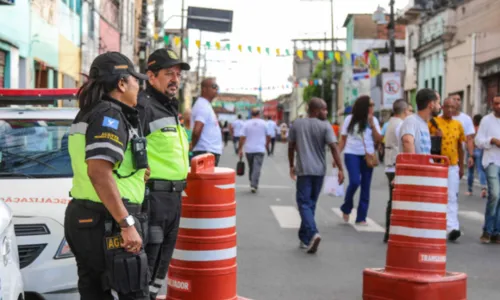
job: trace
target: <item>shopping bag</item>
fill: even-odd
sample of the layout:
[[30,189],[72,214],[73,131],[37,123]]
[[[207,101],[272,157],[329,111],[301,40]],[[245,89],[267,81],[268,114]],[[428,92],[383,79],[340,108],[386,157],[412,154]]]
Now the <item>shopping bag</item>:
[[242,158],[241,157],[238,163],[237,162],[236,170],[237,176],[243,176],[245,173],[245,164]]
[[323,193],[329,196],[336,197],[343,197],[344,195],[344,188],[343,184],[339,184],[338,179],[338,170],[339,169],[335,168],[332,171],[332,175],[330,176],[325,176],[324,180],[323,189]]

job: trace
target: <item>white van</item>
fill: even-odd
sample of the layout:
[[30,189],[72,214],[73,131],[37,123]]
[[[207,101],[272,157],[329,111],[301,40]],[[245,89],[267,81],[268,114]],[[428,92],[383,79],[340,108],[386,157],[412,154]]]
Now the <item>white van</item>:
[[[64,237],[64,216],[66,207],[70,200],[69,193],[72,181],[72,170],[67,145],[67,140],[71,124],[77,113],[78,108],[49,108],[20,106],[0,108],[0,201],[5,203],[12,209],[14,216],[14,228],[17,238],[20,266],[24,281],[25,298],[30,299],[62,300],[79,299],[77,287],[77,270],[74,257]],[[0,90],[0,105],[2,102],[2,94]]]

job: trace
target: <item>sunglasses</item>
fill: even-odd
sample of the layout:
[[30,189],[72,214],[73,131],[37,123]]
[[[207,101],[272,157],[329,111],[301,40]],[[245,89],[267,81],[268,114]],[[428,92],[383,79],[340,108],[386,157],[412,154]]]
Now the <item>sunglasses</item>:
[[374,107],[376,105],[374,103],[370,103],[369,105],[370,107]]
[[216,84],[212,84],[211,86],[212,88],[217,90],[218,88],[219,90],[219,86]]

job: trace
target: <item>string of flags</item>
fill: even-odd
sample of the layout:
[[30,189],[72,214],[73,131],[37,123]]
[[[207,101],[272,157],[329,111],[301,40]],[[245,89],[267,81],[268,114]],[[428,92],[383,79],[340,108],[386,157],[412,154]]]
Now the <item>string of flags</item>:
[[[213,50],[230,51],[235,48],[240,52],[254,53],[259,54],[274,55],[280,57],[296,55],[301,60],[307,59],[308,60],[313,60],[317,59],[321,61],[330,60],[334,60],[339,64],[345,61],[349,62],[352,61],[351,53],[343,51],[304,50],[298,50],[294,51],[289,49],[267,47],[247,45],[237,44],[236,48],[230,43],[215,41],[207,41],[195,40],[195,44],[198,49],[202,47]],[[179,48],[181,41],[181,36],[164,35],[163,38],[166,46],[174,45]],[[183,42],[186,47],[188,47],[190,43],[190,39],[186,37]],[[154,38],[158,40],[158,35],[156,34]],[[371,56],[369,60],[372,60]]]
[[224,92],[235,91],[255,91],[270,90],[289,89],[293,86],[294,87],[320,86],[324,85],[322,79],[315,79],[313,80],[307,80],[294,82],[293,85],[291,84],[277,85],[273,86],[253,87],[230,87],[222,89]]

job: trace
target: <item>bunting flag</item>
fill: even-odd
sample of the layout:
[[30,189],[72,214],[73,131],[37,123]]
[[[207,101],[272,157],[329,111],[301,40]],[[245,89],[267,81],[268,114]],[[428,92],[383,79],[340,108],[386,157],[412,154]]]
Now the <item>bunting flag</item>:
[[303,55],[303,50],[297,50],[297,56],[301,59],[299,60],[303,60],[304,56]]
[[319,60],[322,61],[324,61],[324,52],[322,51],[318,51],[317,55]]
[[286,84],[272,86],[254,87],[232,87],[221,89],[224,91],[233,91],[238,90],[243,91],[241,90],[247,91],[251,91],[270,90],[289,89],[293,87],[291,84],[288,83]]
[[[374,77],[380,74],[380,65],[378,53],[371,51],[367,51],[360,54],[350,53],[346,51],[329,51],[306,49],[298,49],[294,51],[290,49],[237,44],[237,48],[239,52],[247,52],[262,55],[276,55],[277,57],[290,56],[295,56],[300,60],[316,60],[323,61],[327,60],[334,61],[339,64],[345,63],[354,66],[354,58],[359,60],[360,56],[369,68],[370,77]],[[197,48],[205,47],[208,49],[214,50],[231,51],[231,43],[227,43],[219,41],[205,41],[203,45],[201,40],[195,40],[195,44]],[[182,41],[187,48],[190,42],[188,38],[181,40],[180,36],[170,35],[165,35],[163,38],[165,44],[179,46]],[[155,35],[154,39],[161,39],[162,37]],[[300,86],[300,83],[295,84]]]

